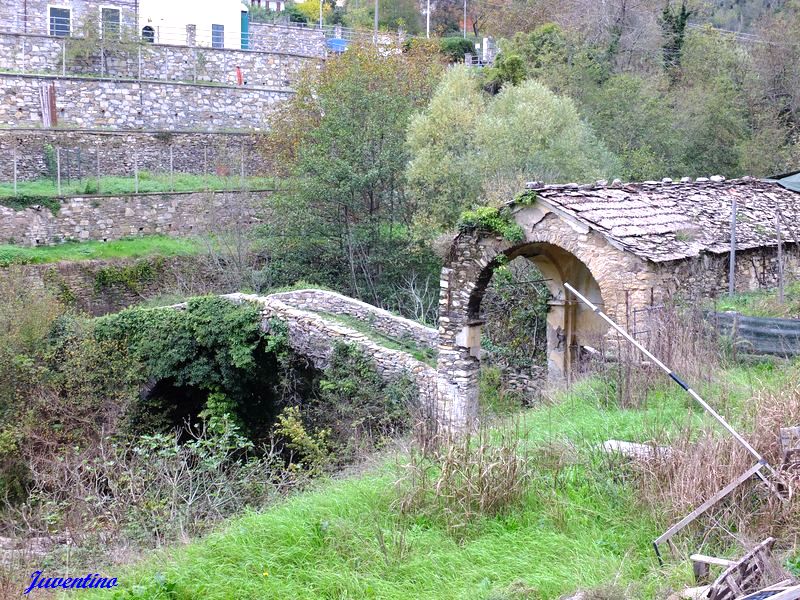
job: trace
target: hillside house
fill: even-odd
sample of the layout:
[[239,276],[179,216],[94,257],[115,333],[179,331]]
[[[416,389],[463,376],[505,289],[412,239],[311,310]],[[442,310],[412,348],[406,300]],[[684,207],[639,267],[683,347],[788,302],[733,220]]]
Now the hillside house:
[[104,29],[114,28],[118,31],[122,23],[132,27],[135,23],[139,0],[105,0],[101,1],[83,0],[6,0],[0,4],[0,21],[3,25],[3,29],[19,33],[65,37],[72,35],[88,19],[97,19]]
[[238,0],[218,0],[202,2],[187,0],[11,0],[0,3],[0,22],[2,29],[16,33],[62,37],[76,36],[88,19],[97,19],[101,32],[111,30],[119,31],[122,27],[136,29],[145,41],[162,44],[198,46],[235,49],[248,48],[250,44],[248,8]]

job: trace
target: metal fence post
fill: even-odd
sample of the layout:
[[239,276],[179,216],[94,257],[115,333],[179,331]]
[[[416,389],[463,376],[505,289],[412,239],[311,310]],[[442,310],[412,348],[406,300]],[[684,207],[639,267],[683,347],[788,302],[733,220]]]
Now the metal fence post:
[[240,178],[240,186],[243,191],[245,188],[245,145],[243,141],[241,144],[241,155]]
[[100,163],[101,165],[100,154],[100,143],[98,143],[97,146],[96,162],[97,172],[97,193],[99,194],[101,190],[101,170]]
[[204,167],[203,172],[206,185],[206,191],[209,187],[208,172],[208,150],[207,146],[204,146]]
[[139,183],[138,162],[138,158],[136,148],[134,145],[133,152],[134,174],[134,191],[137,195],[139,192]]
[[22,37],[22,60],[21,71],[23,74],[26,73],[26,41],[25,37]]
[[67,40],[68,39],[64,38],[62,44],[62,77],[66,77],[66,72],[67,50]]
[[776,227],[777,241],[778,279],[778,301],[781,306],[784,302],[784,282],[783,261],[782,240],[780,224],[780,214],[776,211],[775,219]]
[[170,190],[174,192],[174,161],[173,144],[170,144],[169,148],[170,180]]
[[58,146],[56,149],[56,160],[57,182],[57,195],[60,196],[62,195],[61,180],[61,160],[60,149]]
[[736,249],[736,234],[737,204],[736,197],[734,194],[732,202],[731,216],[730,239],[729,275],[729,279],[728,292],[729,296],[733,296],[735,292],[735,271]]
[[18,193],[18,186],[17,182],[18,178],[18,159],[17,148],[15,144],[13,152],[13,192],[16,197]]
[[141,82],[142,76],[142,48],[140,43],[138,46],[138,78]]

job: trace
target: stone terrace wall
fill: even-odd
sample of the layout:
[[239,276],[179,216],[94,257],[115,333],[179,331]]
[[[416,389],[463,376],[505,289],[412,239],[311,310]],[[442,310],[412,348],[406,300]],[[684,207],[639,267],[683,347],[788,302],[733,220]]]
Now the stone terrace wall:
[[241,67],[246,85],[282,88],[295,86],[302,70],[308,66],[321,67],[323,63],[317,50],[313,49],[309,54],[272,51],[267,43],[263,51],[247,51],[164,45],[144,45],[139,52],[128,55],[107,55],[102,62],[99,53],[87,62],[69,58],[62,64],[64,47],[70,43],[70,39],[38,35],[0,33],[0,70],[22,73],[65,75],[88,75],[114,78],[188,82],[215,82],[233,86],[237,84],[236,67]]
[[274,294],[270,296],[295,308],[315,312],[324,312],[339,315],[346,315],[367,323],[374,329],[387,336],[397,339],[410,339],[422,346],[435,349],[438,345],[438,331],[406,318],[394,315],[387,311],[358,300],[333,292],[315,289],[308,289]]
[[152,234],[187,235],[223,230],[230,227],[246,227],[257,221],[260,207],[269,192],[191,192],[130,195],[118,197],[89,196],[63,199],[58,214],[54,215],[47,207],[37,206],[18,211],[0,205],[0,242],[30,245],[54,244],[69,240],[109,240],[132,236]]
[[274,52],[282,52],[316,56],[322,57],[326,55],[325,34],[317,29],[301,27],[256,23],[250,22],[250,42],[252,50]]
[[31,127],[41,124],[40,87],[44,84],[54,83],[56,90],[56,102],[59,125],[95,129],[195,129],[209,131],[224,129],[264,129],[267,125],[267,118],[277,105],[291,96],[291,92],[281,89],[173,83],[144,82],[74,78],[47,78],[19,75],[0,74],[0,125],[15,128]]
[[[658,290],[657,298],[664,294],[675,294],[689,298],[709,298],[721,296],[728,293],[729,253],[717,255],[706,254],[701,257],[683,261],[672,261],[655,265],[651,285]],[[735,274],[735,292],[744,292],[767,288],[775,288],[778,284],[778,264],[776,246],[737,251],[736,255]],[[784,245],[784,275],[787,280],[800,280],[800,246],[793,243]]]
[[345,326],[340,325],[313,313],[292,307],[275,296],[259,296],[236,293],[224,296],[235,302],[251,301],[259,304],[262,308],[263,319],[262,326],[267,331],[270,326],[269,319],[278,318],[287,323],[289,335],[289,344],[294,351],[308,358],[316,368],[323,369],[327,367],[337,342],[351,343],[357,345],[374,360],[377,370],[388,382],[406,374],[414,380],[418,387],[421,402],[430,407],[435,405],[437,390],[437,371],[405,352],[388,349],[373,342],[365,335]]
[[103,176],[134,176],[134,153],[139,171],[149,171],[155,173],[169,173],[171,147],[174,173],[240,175],[242,156],[244,152],[245,176],[267,176],[270,172],[270,164],[262,159],[255,148],[256,140],[251,134],[241,133],[171,132],[162,131],[134,132],[105,131],[24,129],[20,130],[0,130],[0,181],[12,181],[14,173],[14,148],[17,156],[17,176],[20,181],[51,177],[52,164],[48,165],[48,149],[61,148],[62,178],[96,177],[99,169]]
[[[7,276],[17,271],[33,289],[49,291],[63,302],[93,316],[108,314],[165,294],[184,293],[195,294],[229,292],[220,285],[219,276],[201,256],[182,256],[178,257],[156,257],[136,259],[104,260],[93,260],[17,266],[0,269],[0,276]],[[109,272],[123,272],[127,269],[140,275],[129,275],[116,282],[113,277],[100,277]]]

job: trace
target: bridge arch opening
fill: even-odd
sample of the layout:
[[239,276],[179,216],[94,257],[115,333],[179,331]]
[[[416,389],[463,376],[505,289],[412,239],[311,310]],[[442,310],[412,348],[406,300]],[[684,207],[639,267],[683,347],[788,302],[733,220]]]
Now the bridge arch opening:
[[[467,306],[467,326],[481,328],[487,320],[482,310],[483,299],[496,269],[509,262],[521,258],[529,261],[535,266],[550,294],[547,315],[547,363],[548,379],[555,382],[567,380],[576,366],[582,347],[597,345],[597,338],[605,333],[607,326],[590,310],[565,289],[563,283],[569,282],[598,306],[603,306],[602,293],[598,283],[587,266],[570,252],[554,244],[545,242],[534,242],[515,247],[498,253],[497,257],[482,269],[478,275]],[[480,360],[480,330],[469,336],[479,346],[471,353]]]
[[440,302],[439,345],[439,360],[438,364],[440,413],[446,426],[455,429],[463,428],[476,418],[478,409],[478,380],[482,354],[481,340],[486,318],[483,309],[483,301],[496,270],[512,261],[522,258],[534,264],[550,294],[546,319],[546,359],[548,380],[555,383],[568,382],[579,365],[582,354],[594,350],[608,330],[608,325],[563,287],[567,281],[598,306],[604,306],[603,281],[595,276],[590,266],[593,258],[581,248],[560,239],[537,239],[531,234],[525,242],[514,244],[477,232],[461,233],[454,242],[442,273]]

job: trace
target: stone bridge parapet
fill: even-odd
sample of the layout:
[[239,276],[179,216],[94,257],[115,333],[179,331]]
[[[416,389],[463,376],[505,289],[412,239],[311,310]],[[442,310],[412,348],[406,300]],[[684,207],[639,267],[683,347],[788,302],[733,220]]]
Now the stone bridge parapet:
[[363,322],[384,335],[401,340],[406,339],[411,340],[421,346],[433,349],[437,348],[438,342],[438,333],[436,329],[421,324],[417,322],[394,314],[359,300],[354,299],[332,291],[313,289],[306,289],[274,294],[270,297],[281,301],[297,309],[348,316]]
[[[316,306],[329,306],[334,302],[340,302],[335,293],[318,290],[307,290],[302,294],[292,296],[295,292],[265,296],[236,293],[222,296],[236,302],[251,302],[260,306],[262,314],[262,329],[267,330],[271,327],[270,320],[277,317],[288,326],[289,345],[297,353],[306,357],[317,370],[327,368],[337,343],[354,344],[371,357],[379,374],[387,381],[392,381],[404,375],[409,376],[418,388],[420,404],[430,410],[437,409],[437,370],[416,359],[409,353],[384,347],[370,339],[367,335],[307,310],[293,306],[289,303],[304,297],[307,306],[315,304],[311,296],[320,296]],[[400,321],[408,320],[392,316]]]

